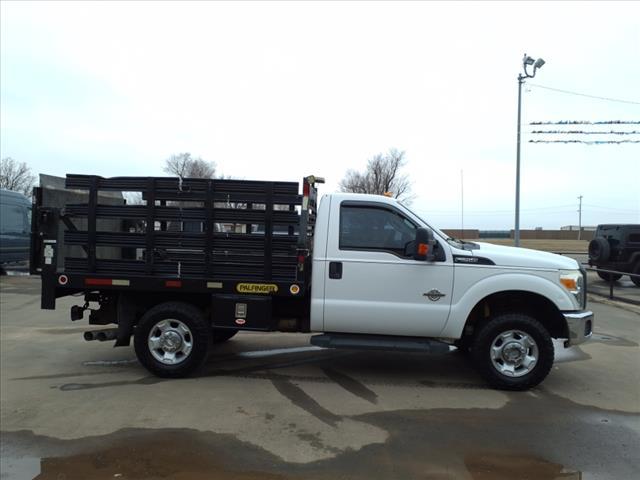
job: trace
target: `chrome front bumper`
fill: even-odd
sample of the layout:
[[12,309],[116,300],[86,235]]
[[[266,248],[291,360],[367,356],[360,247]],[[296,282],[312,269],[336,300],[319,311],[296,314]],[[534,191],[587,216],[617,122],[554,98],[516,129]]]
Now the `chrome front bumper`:
[[563,313],[567,324],[569,334],[569,338],[564,342],[564,346],[567,347],[580,344],[585,342],[592,336],[594,320],[594,314],[590,311],[581,311],[579,312],[575,312]]

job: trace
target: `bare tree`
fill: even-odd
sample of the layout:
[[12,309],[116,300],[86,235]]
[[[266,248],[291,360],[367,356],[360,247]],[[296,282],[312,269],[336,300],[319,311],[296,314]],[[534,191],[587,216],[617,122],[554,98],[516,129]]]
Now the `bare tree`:
[[410,204],[414,197],[411,193],[411,183],[407,175],[399,171],[406,165],[405,152],[392,148],[385,154],[378,154],[369,159],[365,172],[349,170],[339,184],[341,191],[346,192],[386,195],[391,195],[404,203]]
[[215,162],[208,162],[199,157],[193,157],[190,153],[187,152],[174,155],[165,160],[164,172],[177,176],[181,178],[215,178],[216,166]]
[[31,196],[33,187],[35,182],[35,175],[32,174],[30,169],[25,162],[19,162],[10,157],[7,157],[0,160],[0,188],[19,192],[27,196]]

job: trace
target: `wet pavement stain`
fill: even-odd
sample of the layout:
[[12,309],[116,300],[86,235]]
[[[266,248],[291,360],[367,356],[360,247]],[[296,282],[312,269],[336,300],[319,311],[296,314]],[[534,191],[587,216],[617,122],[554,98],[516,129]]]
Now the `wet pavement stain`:
[[46,375],[40,375],[24,377],[20,377],[12,378],[11,380],[25,381],[26,380],[43,380],[52,379],[71,378],[85,376],[106,375],[110,375],[116,373],[120,373],[112,370],[107,370],[105,371],[91,371],[75,372],[65,373]]
[[220,436],[214,438],[210,435],[183,431],[170,431],[154,432],[150,431],[127,436],[119,441],[114,441],[119,435],[113,435],[108,448],[77,454],[41,458],[40,472],[33,480],[111,480],[115,478],[128,479],[163,480],[167,479],[184,480],[209,480],[213,479],[226,480],[279,480],[296,477],[263,471],[253,471],[249,468],[245,470],[236,467],[242,463],[233,463],[234,467],[229,467],[219,445],[213,445],[224,440]]
[[580,472],[566,471],[562,465],[549,462],[539,458],[522,455],[501,455],[493,453],[486,454],[473,454],[465,457],[465,465],[471,477],[476,480],[578,480],[582,478]]
[[346,390],[358,397],[372,404],[377,404],[378,399],[377,394],[368,388],[362,383],[354,378],[341,372],[336,371],[332,368],[326,367],[321,369],[325,374],[329,378]]
[[150,377],[145,377],[134,380],[126,381],[118,381],[98,383],[68,383],[53,388],[57,388],[62,391],[71,391],[95,389],[131,385],[154,385],[168,380],[153,376],[148,376]]
[[[542,390],[536,390],[531,392],[509,393],[510,401],[501,409],[444,409],[380,412],[351,417],[385,429],[390,435],[385,445],[372,445],[353,455],[367,455],[371,463],[380,463],[369,467],[378,471],[376,478],[433,478],[422,473],[433,468],[435,478],[459,478],[451,469],[456,459],[464,458],[466,473],[475,479],[532,479],[581,478],[578,469],[598,474],[598,478],[640,478],[640,437],[632,425],[637,419],[637,415],[616,413],[591,407],[584,407]],[[356,478],[357,470],[350,467],[349,454],[344,454],[334,460],[344,466],[344,478]],[[527,469],[533,463],[539,466],[538,476],[528,476]],[[385,464],[385,457],[393,464]]]
[[335,427],[337,423],[342,417],[334,414],[320,405],[315,399],[310,396],[299,387],[291,382],[285,377],[281,378],[276,378],[272,379],[272,383],[278,392],[289,400],[295,405],[304,410],[324,423],[330,426]]
[[593,333],[589,343],[601,343],[605,344],[609,346],[634,347],[640,346],[638,343],[619,337],[603,333]]
[[287,425],[300,441],[319,449],[331,451],[336,457],[304,464],[288,463],[259,447],[239,440],[232,435],[183,429],[125,430],[99,437],[87,437],[75,440],[61,440],[36,436],[29,432],[3,433],[2,457],[16,458],[26,454],[40,456],[42,472],[36,479],[164,479],[193,480],[209,479],[266,480],[299,479],[323,480],[340,478],[352,480],[394,479],[401,480],[418,478],[427,480],[469,478],[476,480],[540,480],[581,479],[581,469],[599,478],[640,478],[640,437],[632,425],[638,416],[581,406],[540,389],[529,392],[509,394],[509,402],[501,409],[444,409],[387,411],[340,417],[310,402],[307,395],[285,379],[280,379],[283,394],[309,412],[331,423],[343,418],[376,426],[388,432],[388,441],[365,446],[358,450],[341,451],[323,442],[320,433],[297,428],[292,422]]
[[492,390],[489,385],[480,383],[464,382],[455,381],[437,380],[423,380],[418,383],[423,386],[429,388],[440,388],[463,389]]

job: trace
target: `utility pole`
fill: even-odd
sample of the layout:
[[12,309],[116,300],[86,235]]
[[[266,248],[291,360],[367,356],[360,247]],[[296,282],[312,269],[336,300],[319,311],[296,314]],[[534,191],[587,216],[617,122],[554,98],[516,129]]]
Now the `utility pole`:
[[579,195],[581,196],[578,196],[579,202],[579,211],[578,209],[579,217],[579,223],[578,228],[579,226],[578,233],[578,240],[581,240],[581,226],[582,206],[582,201],[583,195]]

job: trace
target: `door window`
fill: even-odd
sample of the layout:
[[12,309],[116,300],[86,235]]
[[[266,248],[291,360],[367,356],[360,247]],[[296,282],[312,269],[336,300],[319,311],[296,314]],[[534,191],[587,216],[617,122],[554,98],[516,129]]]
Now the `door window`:
[[407,257],[405,253],[407,244],[415,240],[417,226],[397,211],[385,207],[357,206],[342,206],[340,210],[340,231],[339,248],[349,250],[363,250],[386,251],[400,256]]

